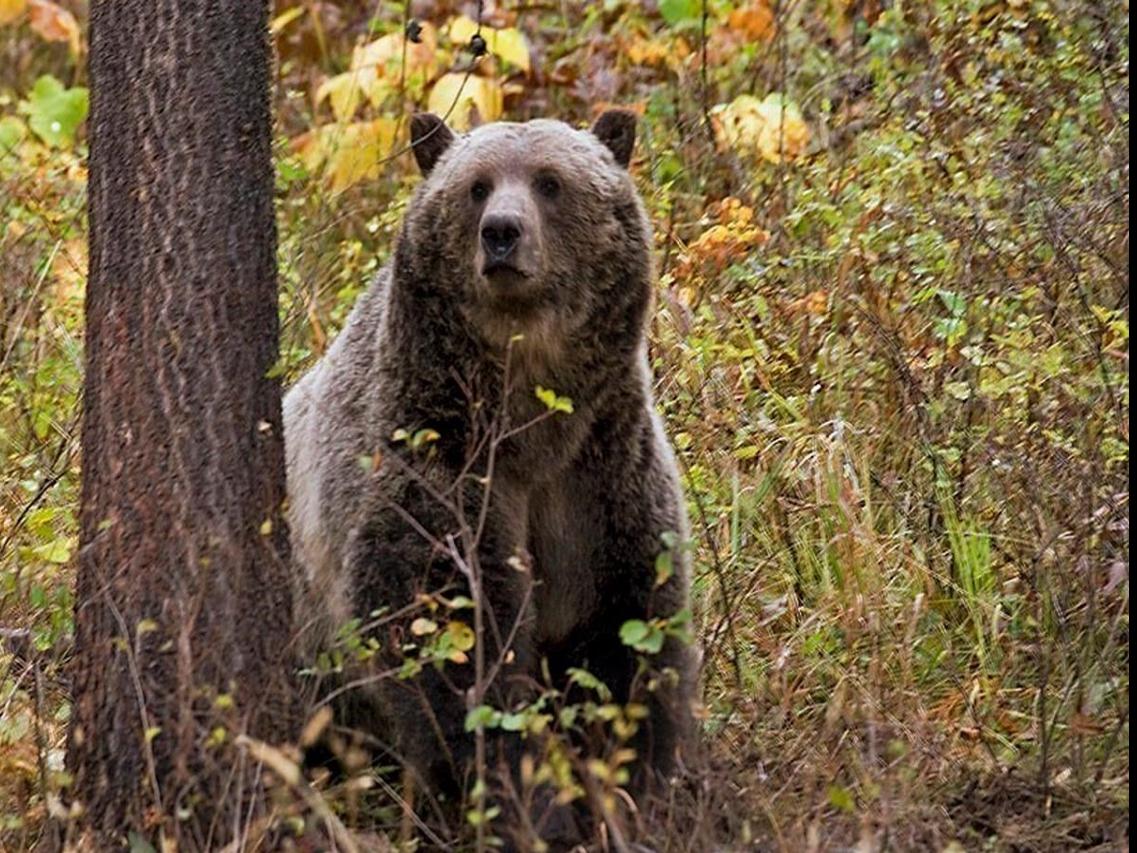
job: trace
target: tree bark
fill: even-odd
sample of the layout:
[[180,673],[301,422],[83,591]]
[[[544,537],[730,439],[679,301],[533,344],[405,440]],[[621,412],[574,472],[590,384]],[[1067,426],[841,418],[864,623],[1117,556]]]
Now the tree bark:
[[281,510],[285,489],[279,382],[268,375],[278,355],[278,336],[267,4],[242,0],[95,0],[91,9],[90,68],[92,99],[89,176],[90,264],[86,309],[86,372],[73,712],[68,750],[81,845],[101,850],[125,846],[130,832],[152,841],[176,838],[179,850],[217,849],[241,833],[258,798],[259,776],[232,743],[240,731],[270,741],[287,735],[290,718],[287,657],[291,612],[286,530]]

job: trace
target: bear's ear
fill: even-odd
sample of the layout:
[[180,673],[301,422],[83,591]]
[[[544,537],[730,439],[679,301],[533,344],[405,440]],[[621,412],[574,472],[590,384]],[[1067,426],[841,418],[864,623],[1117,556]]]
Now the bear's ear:
[[417,164],[423,176],[428,176],[437,161],[454,140],[454,135],[441,118],[432,113],[415,113],[411,119],[411,144]]
[[637,116],[631,111],[620,109],[610,109],[601,114],[591,128],[592,133],[612,152],[616,161],[621,167],[629,166],[634,145]]

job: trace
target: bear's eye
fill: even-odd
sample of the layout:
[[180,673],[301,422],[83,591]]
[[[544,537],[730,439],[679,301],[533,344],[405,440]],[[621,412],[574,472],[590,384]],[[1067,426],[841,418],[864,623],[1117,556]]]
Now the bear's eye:
[[555,177],[551,175],[543,175],[537,178],[536,185],[537,191],[543,196],[548,199],[554,199],[559,195],[561,188],[559,180]]
[[491,189],[489,184],[485,181],[479,180],[472,185],[470,191],[471,198],[476,202],[483,202],[489,197]]

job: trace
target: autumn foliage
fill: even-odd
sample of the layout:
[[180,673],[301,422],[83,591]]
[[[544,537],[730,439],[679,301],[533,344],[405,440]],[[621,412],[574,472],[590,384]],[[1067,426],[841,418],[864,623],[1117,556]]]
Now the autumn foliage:
[[[407,149],[409,115],[430,108],[455,125],[552,115],[582,126],[611,104],[636,110],[642,122],[632,170],[653,219],[659,284],[651,332],[656,394],[679,454],[694,527],[694,632],[703,657],[703,764],[691,767],[664,808],[644,811],[640,837],[657,849],[1123,850],[1128,845],[1128,290],[1128,4],[1082,0],[934,0],[928,3],[655,0],[645,3],[276,2],[271,30],[278,58],[276,155],[283,335],[280,375],[291,379],[326,349],[371,275],[389,255],[416,175]],[[45,834],[49,816],[63,818],[68,780],[59,763],[69,706],[65,674],[71,623],[85,250],[86,3],[0,0],[0,629],[0,845],[23,850]],[[308,799],[281,801],[279,823],[299,839],[322,807],[361,839],[413,835],[386,773],[361,765],[352,779],[316,782]],[[294,767],[285,743],[260,756],[285,777]],[[617,771],[602,761],[587,771],[617,797]],[[420,636],[447,636],[443,613]]]

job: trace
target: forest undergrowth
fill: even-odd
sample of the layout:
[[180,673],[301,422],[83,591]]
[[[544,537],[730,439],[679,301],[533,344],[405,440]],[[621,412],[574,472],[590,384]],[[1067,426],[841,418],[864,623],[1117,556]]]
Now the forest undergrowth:
[[[388,258],[417,173],[405,148],[409,114],[429,107],[460,128],[478,121],[552,116],[583,126],[609,105],[627,106],[642,116],[633,172],[653,220],[659,281],[650,332],[657,398],[680,459],[692,522],[695,572],[692,632],[702,657],[702,754],[645,837],[658,850],[1128,850],[1129,4],[1052,0],[702,2],[481,4],[435,0],[402,3],[275,2],[278,226],[283,328],[281,374],[290,381],[323,352],[375,271]],[[0,774],[0,848],[30,849],[62,807],[78,483],[86,232],[85,214],[86,12],[83,0],[0,0]],[[350,829],[373,834],[399,822],[380,785],[323,792]]]

